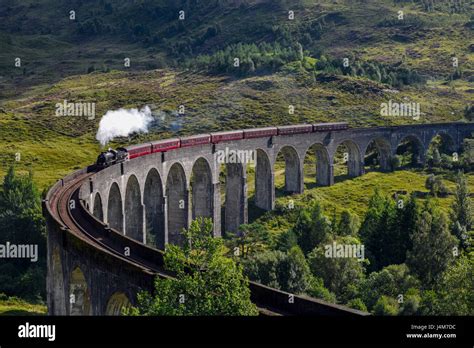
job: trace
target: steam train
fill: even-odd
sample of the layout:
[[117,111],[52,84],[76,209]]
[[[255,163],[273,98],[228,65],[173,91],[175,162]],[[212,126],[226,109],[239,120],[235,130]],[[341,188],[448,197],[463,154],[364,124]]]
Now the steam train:
[[101,153],[98,157],[96,163],[97,166],[102,168],[107,167],[111,165],[125,161],[128,159],[128,150],[125,148],[117,148],[117,150],[115,150],[110,148],[106,151]]
[[131,159],[155,153],[169,151],[174,149],[209,144],[217,144],[221,142],[284,135],[290,135],[317,132],[330,131],[336,131],[348,129],[349,125],[345,122],[331,123],[306,124],[286,126],[258,128],[233,131],[228,131],[205,134],[162,140],[143,144],[130,146],[126,148],[117,148],[117,150],[110,149],[104,152],[99,155],[96,163],[98,167],[102,168]]

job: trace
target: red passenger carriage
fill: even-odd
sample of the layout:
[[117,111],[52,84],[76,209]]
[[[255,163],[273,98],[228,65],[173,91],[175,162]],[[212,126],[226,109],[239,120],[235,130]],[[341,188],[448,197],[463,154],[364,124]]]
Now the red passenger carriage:
[[231,131],[219,132],[211,133],[211,142],[214,144],[224,141],[241,140],[244,136],[244,132],[241,130],[237,131]]
[[163,152],[179,148],[180,146],[180,140],[179,138],[175,138],[173,139],[169,139],[165,140],[155,141],[151,143],[152,147],[152,153]]
[[180,138],[181,142],[181,146],[179,147],[186,147],[195,146],[199,145],[210,144],[211,140],[211,135],[209,134],[200,134],[202,135],[197,135],[193,136],[185,137]]
[[313,125],[307,124],[300,124],[302,125],[282,126],[278,127],[278,135],[289,135],[296,134],[309,133],[313,131]]
[[134,145],[126,147],[128,154],[129,159],[131,159],[139,157],[153,153],[152,152],[152,147],[151,143],[145,143],[147,144]]
[[245,140],[246,139],[257,138],[263,137],[276,136],[278,133],[278,129],[275,127],[264,127],[266,128],[262,128],[248,129],[243,131]]

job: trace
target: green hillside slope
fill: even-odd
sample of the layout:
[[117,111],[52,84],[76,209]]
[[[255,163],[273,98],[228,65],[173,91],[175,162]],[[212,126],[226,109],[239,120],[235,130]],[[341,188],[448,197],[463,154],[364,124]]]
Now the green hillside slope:
[[[455,121],[470,117],[469,106],[473,104],[473,35],[472,4],[458,0],[447,6],[444,2],[375,0],[367,1],[283,1],[252,0],[180,1],[150,0],[113,2],[105,0],[37,1],[4,0],[0,10],[0,159],[5,165],[0,168],[0,176],[17,153],[21,153],[20,170],[33,169],[40,186],[44,187],[71,170],[92,162],[100,148],[95,136],[100,118],[109,109],[151,107],[155,121],[149,133],[116,140],[114,145],[184,134],[267,125],[282,125],[303,122],[348,121],[353,126]],[[55,117],[55,104],[66,101],[96,103],[96,118],[91,120],[81,117]],[[384,117],[380,115],[380,104],[389,101],[420,103],[421,115],[419,121],[406,117]],[[185,105],[185,115],[177,115],[179,105]],[[124,67],[124,58],[130,58],[130,67]],[[15,58],[21,58],[20,67],[15,67]],[[239,58],[240,66],[233,66],[234,58]],[[289,105],[295,106],[295,113],[289,114]],[[184,20],[179,20],[180,11],[184,11]]]

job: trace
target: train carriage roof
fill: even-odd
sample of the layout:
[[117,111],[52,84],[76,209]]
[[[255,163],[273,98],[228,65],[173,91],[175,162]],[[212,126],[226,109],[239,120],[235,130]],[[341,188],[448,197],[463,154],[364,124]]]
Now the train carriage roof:
[[197,135],[187,136],[179,138],[182,140],[188,140],[199,139],[206,138],[206,137],[210,139],[211,135],[209,134],[199,134]]
[[211,135],[214,136],[230,135],[237,134],[242,134],[243,132],[243,130],[237,130],[233,131],[226,131],[212,132]]
[[153,145],[163,144],[179,141],[181,140],[178,138],[172,138],[170,139],[165,139],[153,141],[152,140],[151,145]]
[[323,126],[340,125],[348,125],[348,123],[346,122],[331,122],[329,123],[316,123],[312,125],[317,126]]
[[249,132],[267,131],[273,130],[277,130],[277,127],[263,127],[259,128],[255,128],[245,129],[243,131],[244,133]]
[[299,128],[308,127],[312,127],[312,124],[299,124],[295,125],[281,126],[276,127],[279,129],[281,129],[285,130]]
[[132,145],[128,146],[124,148],[125,150],[129,151],[138,150],[142,149],[151,148],[151,143],[142,143],[144,144]]

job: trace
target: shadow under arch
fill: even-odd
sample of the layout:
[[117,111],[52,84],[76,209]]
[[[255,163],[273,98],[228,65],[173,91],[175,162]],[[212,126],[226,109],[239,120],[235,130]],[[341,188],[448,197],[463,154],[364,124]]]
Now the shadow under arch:
[[[360,150],[359,145],[349,138],[340,142],[336,147],[336,151],[333,160],[333,166],[336,166],[337,159],[341,161],[347,168],[347,177],[352,178],[360,176],[363,174],[363,163]],[[340,150],[342,150],[342,159],[338,158],[338,154],[340,154]]]
[[97,192],[94,199],[93,212],[93,214],[98,220],[103,221],[103,209],[102,200],[99,192]]
[[164,250],[165,246],[165,229],[164,202],[162,181],[159,173],[157,169],[153,168],[148,172],[145,182],[143,203],[144,201],[145,216],[146,244],[160,249]]
[[382,171],[388,171],[392,169],[390,161],[392,152],[390,143],[386,139],[379,137],[371,140],[368,144],[365,150],[364,157],[364,164],[367,166],[375,166],[379,165]]
[[69,287],[69,294],[68,298],[70,306],[70,315],[92,315],[91,309],[90,289],[86,281],[84,274],[80,268],[81,267],[76,267],[71,274],[70,278]]
[[122,199],[120,191],[118,184],[114,182],[111,186],[109,192],[108,200],[107,217],[107,222],[110,227],[124,234],[123,223],[123,208]]
[[[285,145],[280,149],[275,162],[275,167],[278,162],[284,162],[285,170],[284,174],[284,178],[285,178],[283,191],[287,193],[302,193],[303,189],[302,184],[302,176],[300,164],[300,158],[295,148],[289,145]],[[276,176],[276,169],[275,174]]]
[[168,173],[166,184],[166,192],[168,212],[168,243],[181,245],[183,241],[182,230],[187,227],[188,211],[188,197],[187,184],[185,172],[183,167],[180,163],[176,162],[171,167]]
[[451,135],[444,131],[439,131],[432,137],[429,143],[429,147],[433,146],[431,145],[436,145],[441,153],[444,153],[450,155],[457,150],[454,139]]
[[210,166],[206,159],[200,157],[195,162],[192,169],[191,180],[192,213],[192,218],[195,219],[199,217],[213,218],[213,190],[212,175]]
[[125,223],[125,234],[130,237],[140,242],[143,242],[143,208],[141,199],[141,195],[139,183],[137,178],[135,175],[131,175],[128,180],[125,193],[125,203],[124,207]]
[[130,308],[131,307],[131,303],[125,293],[121,292],[115,292],[109,299],[106,306],[105,315],[108,316],[121,316],[123,312],[122,311]]
[[417,135],[411,134],[406,136],[399,141],[397,145],[396,154],[401,157],[400,165],[401,167],[409,165],[414,166],[419,166],[424,164],[426,155],[424,146],[420,138]]
[[257,207],[267,211],[273,209],[273,175],[269,157],[265,151],[261,149],[256,149],[256,157],[255,180],[255,204]]
[[[308,148],[305,152],[305,159],[304,157],[305,166],[315,166],[315,176],[313,171],[311,171],[311,175],[316,178],[316,186],[330,186],[332,182],[332,175],[330,165],[329,155],[328,151],[326,147],[319,143],[315,143],[308,147]],[[311,184],[314,185],[314,183]]]

